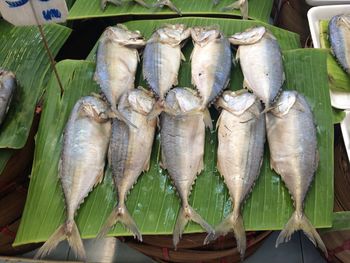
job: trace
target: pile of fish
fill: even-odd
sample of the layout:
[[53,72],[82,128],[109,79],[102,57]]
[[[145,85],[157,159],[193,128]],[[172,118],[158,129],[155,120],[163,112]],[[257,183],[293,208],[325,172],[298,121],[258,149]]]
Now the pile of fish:
[[329,38],[331,46],[331,50],[336,59],[346,73],[350,75],[350,15],[337,15],[332,18],[329,23]]
[[[74,221],[74,215],[86,196],[103,178],[106,155],[113,175],[118,201],[99,234],[102,238],[119,220],[142,242],[142,235],[127,209],[125,202],[128,194],[142,172],[149,169],[151,151],[157,124],[157,118],[160,114],[161,166],[166,169],[179,195],[181,206],[173,232],[173,242],[176,247],[188,222],[193,221],[201,225],[208,233],[204,242],[207,243],[233,230],[239,251],[243,259],[246,247],[246,239],[241,207],[257,180],[263,160],[266,136],[270,150],[271,166],[282,178],[294,199],[295,211],[278,238],[276,245],[289,240],[293,232],[300,229],[326,253],[322,240],[303,212],[303,202],[318,166],[316,130],[311,109],[304,97],[295,91],[281,91],[285,78],[281,51],[276,38],[265,27],[255,27],[227,38],[217,27],[198,27],[188,28],[183,24],[165,26],[156,30],[147,42],[138,31],[130,31],[123,26],[109,27],[103,34],[98,45],[95,79],[101,88],[102,96],[88,96],[79,100],[73,109],[65,130],[59,173],[66,201],[67,219],[40,249],[37,256],[47,255],[62,239],[67,239],[76,254],[84,259],[85,253],[77,226]],[[216,228],[212,228],[189,204],[189,198],[193,184],[204,167],[203,162],[206,126],[212,129],[212,122],[208,109],[212,103],[222,110],[217,122],[218,134],[217,167],[227,186],[233,203],[233,211]],[[181,48],[191,35],[194,46],[191,57],[191,72],[194,89],[178,87],[178,74],[183,58]],[[237,91],[224,91],[230,80],[232,57],[231,44],[238,46],[237,54],[244,76],[244,89]],[[134,81],[139,58],[139,49],[143,47],[143,75],[150,89],[134,88]]]
[[[108,2],[109,3],[119,6],[123,5],[123,2],[128,2],[126,3],[134,2],[139,5],[146,8],[162,8],[166,6],[170,9],[175,12],[179,15],[181,16],[181,10],[178,8],[176,6],[171,0],[156,0],[156,2],[155,3],[151,5],[147,3],[143,0],[131,0],[127,1],[121,0],[100,0],[100,7],[103,12],[106,8]],[[236,9],[240,9],[243,19],[248,19],[248,0],[237,0],[239,1],[235,1],[231,4],[223,8],[222,7],[222,11],[228,11]],[[213,0],[213,4],[215,5],[219,4],[220,0]]]

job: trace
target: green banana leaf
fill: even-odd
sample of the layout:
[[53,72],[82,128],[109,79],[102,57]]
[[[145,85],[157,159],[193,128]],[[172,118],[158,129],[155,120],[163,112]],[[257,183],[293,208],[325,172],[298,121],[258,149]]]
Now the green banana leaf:
[[338,109],[332,107],[333,118],[333,122],[334,124],[338,124],[342,122],[346,115],[345,111]]
[[[65,219],[64,199],[58,177],[57,169],[62,142],[62,133],[74,103],[82,96],[99,90],[93,79],[95,62],[66,60],[59,63],[57,67],[65,88],[62,99],[55,80],[52,76],[48,86],[48,94],[39,128],[36,143],[35,156],[28,196],[24,212],[14,245],[19,245],[27,243],[45,241]],[[284,51],[286,79],[286,88],[299,90],[308,99],[315,115],[320,161],[319,167],[312,185],[309,191],[305,205],[306,214],[317,228],[331,227],[333,202],[333,132],[332,115],[327,80],[326,56],[327,52],[323,50],[296,50]],[[127,206],[129,210],[143,234],[171,234],[179,208],[179,200],[166,172],[159,167],[159,157],[160,149],[158,135],[153,148],[150,170],[142,175],[128,197]],[[289,193],[278,175],[271,171],[268,158],[268,151],[267,147],[260,176],[251,194],[244,205],[243,213],[246,230],[273,230],[282,228],[292,213],[293,207]],[[231,211],[231,204],[226,187],[216,168],[216,149],[217,145],[216,132],[206,132],[205,170],[198,176],[190,198],[190,203],[212,226],[217,224]],[[94,238],[116,203],[116,197],[110,171],[107,169],[103,182],[92,191],[81,206],[76,217],[77,223],[83,238]],[[191,82],[189,65],[184,63],[180,75],[180,86],[189,86]],[[138,29],[146,35],[152,29],[146,29],[144,21],[126,23],[129,28]],[[119,224],[109,233],[113,235],[131,235]],[[191,223],[185,229],[186,234],[203,231],[198,225]],[[232,80],[231,89],[238,89],[242,84],[242,77]],[[189,58],[191,45],[190,41],[184,49],[185,57]],[[281,45],[284,50],[291,46],[288,40],[281,40]],[[236,67],[232,77],[241,76],[240,68]],[[203,20],[205,24],[209,20]]]
[[[148,9],[136,4],[131,0],[126,0],[122,6],[114,6],[108,3],[106,10],[102,11],[100,8],[100,0],[76,0],[76,1],[69,13],[68,19],[71,20],[102,17],[121,16],[140,16],[144,17],[148,16],[153,19],[156,16],[173,15],[178,16],[175,12],[166,7],[162,9],[156,9],[152,8]],[[183,15],[219,16],[223,17],[232,16],[240,16],[240,10],[228,11],[222,11],[222,8],[234,2],[236,0],[221,0],[219,5],[214,6],[212,0],[172,0],[175,5],[180,9]],[[269,20],[273,4],[273,0],[249,0],[249,17],[253,19],[268,22]],[[147,4],[151,5],[157,1],[155,0],[144,0]]]
[[346,231],[350,230],[350,211],[343,211],[341,212],[334,212],[332,216],[332,227],[330,228],[322,229],[321,232],[322,234],[330,232],[339,231]]
[[331,54],[330,47],[330,43],[328,37],[328,27],[329,21],[323,21],[320,21],[320,40],[321,48],[325,48],[329,49],[329,52],[327,60],[328,74],[329,81],[329,85],[332,90],[341,91],[345,91],[350,92],[350,76],[345,72],[337,61],[335,57]]
[[[19,85],[15,94],[8,113],[5,120],[0,129],[0,148],[22,148],[26,142],[32,122],[34,111],[37,103],[44,90],[44,83],[45,77],[51,70],[49,60],[40,36],[38,28],[33,26],[29,27],[15,27],[0,19],[0,67],[15,72]],[[70,34],[71,30],[65,27],[58,25],[48,25],[43,27],[49,47],[54,56],[55,56]]]

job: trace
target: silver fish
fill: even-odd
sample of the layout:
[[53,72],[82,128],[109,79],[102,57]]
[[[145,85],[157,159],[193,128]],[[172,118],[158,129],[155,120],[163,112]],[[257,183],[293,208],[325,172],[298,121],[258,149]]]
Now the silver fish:
[[17,82],[14,73],[4,70],[0,69],[0,125],[2,124],[9,109],[12,99],[14,93],[17,87]]
[[149,86],[157,95],[160,101],[163,101],[168,91],[174,86],[178,84],[178,72],[180,67],[181,59],[185,60],[181,50],[181,43],[190,36],[190,29],[187,29],[184,24],[176,24],[174,25],[167,25],[156,30],[147,42],[143,56],[143,75]]
[[[106,8],[108,2],[109,3],[113,4],[117,6],[121,6],[125,1],[119,0],[101,0],[100,3],[100,7],[103,12]],[[132,0],[127,2],[135,2],[135,3],[140,5],[146,8],[149,8],[149,6],[145,1],[141,0]]]
[[116,106],[121,95],[126,91],[134,88],[135,76],[139,59],[138,49],[145,45],[145,40],[138,31],[130,31],[124,26],[120,24],[114,27],[108,27],[102,35],[99,41],[97,52],[96,70],[94,78],[101,88],[101,89],[110,105],[113,112],[118,115]]
[[294,201],[295,211],[279,236],[276,242],[276,247],[281,243],[289,241],[293,233],[298,230],[303,230],[307,237],[327,255],[327,250],[321,238],[304,213],[303,208],[303,203],[318,166],[318,158],[316,130],[312,112],[305,98],[300,94],[295,91],[284,91],[277,102],[277,106],[266,115],[267,135],[270,151],[270,159],[271,167],[281,176],[291,195]]
[[118,197],[118,203],[110,215],[100,232],[99,236],[104,236],[108,233],[109,229],[119,221],[132,231],[137,238],[142,242],[142,236],[136,224],[127,210],[125,203],[127,195],[135,183],[142,172],[149,170],[151,152],[156,126],[156,119],[150,120],[147,117],[154,105],[155,101],[153,97],[153,93],[140,88],[134,90],[128,91],[121,97],[118,109],[123,116],[138,127],[137,128],[131,127],[122,121],[114,119],[112,123],[112,134],[108,153],[109,164],[111,168]]
[[[227,6],[222,9],[224,11],[230,11],[236,9],[240,9],[243,19],[248,19],[248,0],[238,0]],[[217,5],[220,1],[221,0],[213,0],[214,5]]]
[[89,96],[79,99],[73,108],[65,129],[63,139],[63,146],[59,166],[59,176],[62,186],[65,198],[66,206],[66,220],[52,235],[39,250],[36,255],[36,258],[44,256],[57,246],[59,242],[66,239],[73,250],[80,258],[84,259],[86,255],[79,231],[74,220],[75,214],[81,204],[93,188],[102,181],[104,173],[105,162],[111,130],[111,124],[108,117],[109,108],[107,103],[96,97]]
[[350,75],[350,15],[337,15],[332,18],[329,23],[329,38],[332,52],[344,70]]
[[197,176],[203,169],[203,161],[205,138],[205,120],[204,113],[200,110],[201,100],[192,89],[181,88],[175,88],[170,91],[166,98],[165,111],[161,115],[161,139],[162,167],[167,170],[176,188],[181,200],[181,207],[173,233],[173,242],[176,247],[188,222],[191,220],[199,224],[209,233],[213,231],[212,227],[189,205],[188,199],[193,185]]
[[266,133],[265,118],[261,117],[262,107],[261,103],[257,97],[251,93],[239,91],[238,92],[226,91],[218,101],[217,105],[223,109],[217,122],[218,130],[218,147],[217,166],[220,173],[223,177],[233,203],[233,211],[215,229],[215,234],[206,236],[205,244],[221,235],[225,235],[232,229],[237,240],[237,246],[243,260],[246,247],[246,240],[245,231],[241,214],[241,207],[243,202],[252,189],[255,182],[259,175],[263,159],[264,147]]
[[194,44],[194,48],[191,57],[191,67],[192,83],[199,91],[199,93],[203,100],[202,105],[204,109],[207,105],[213,102],[217,97],[227,86],[229,82],[232,62],[232,55],[229,41],[224,36],[217,28],[209,27],[195,27],[191,29],[191,34]]
[[255,95],[261,99],[264,102],[266,109],[269,109],[279,94],[285,79],[284,69],[280,47],[275,37],[263,27],[257,27],[246,30],[245,32],[235,34],[229,38],[230,42],[235,45],[239,45],[237,52],[237,58],[240,62],[244,77],[244,86],[253,91]]

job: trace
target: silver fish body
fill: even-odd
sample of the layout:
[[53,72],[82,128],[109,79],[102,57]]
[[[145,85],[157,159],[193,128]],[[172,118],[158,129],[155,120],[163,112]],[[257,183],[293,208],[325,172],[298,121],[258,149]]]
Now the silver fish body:
[[109,229],[120,220],[126,227],[130,229],[139,240],[143,240],[141,234],[132,218],[127,210],[125,203],[127,195],[143,171],[147,171],[149,168],[152,146],[154,138],[156,126],[156,119],[148,120],[147,116],[154,106],[155,100],[151,92],[139,88],[125,93],[121,98],[118,107],[119,112],[128,120],[136,126],[137,128],[128,125],[122,121],[114,119],[112,123],[112,134],[109,147],[108,157],[118,197],[118,204],[112,212],[105,225],[100,232],[100,236],[107,234]]
[[191,34],[194,44],[194,48],[191,57],[191,66],[192,84],[198,89],[199,93],[203,100],[202,104],[203,108],[214,101],[227,86],[229,82],[232,62],[232,56],[229,42],[217,28],[211,28],[195,27],[191,29]]
[[181,43],[190,36],[190,30],[186,28],[186,26],[182,24],[177,24],[173,25],[167,25],[155,31],[151,37],[147,42],[143,56],[143,75],[149,86],[153,90],[160,100],[164,100],[167,93],[170,89],[178,83],[178,74],[181,62],[184,58],[181,52]]
[[243,259],[246,247],[246,239],[242,216],[240,211],[243,202],[252,189],[253,186],[260,173],[260,169],[263,161],[264,146],[266,134],[265,118],[261,116],[263,108],[258,98],[253,94],[246,92],[242,93],[238,92],[226,91],[220,98],[216,104],[222,109],[218,122],[218,137],[217,164],[218,170],[223,177],[230,194],[233,204],[233,210],[222,223],[215,228],[215,236],[208,235],[206,242],[216,238],[222,235],[226,235],[229,231],[233,230],[237,241],[237,247]]
[[102,91],[114,112],[116,112],[117,103],[122,94],[126,91],[134,88],[135,76],[139,59],[138,49],[145,45],[145,41],[138,31],[130,31],[122,25],[116,25],[118,26],[106,28],[99,41],[97,52],[96,65],[96,69],[94,78],[99,85]]
[[162,165],[168,172],[179,194],[181,201],[181,208],[176,223],[173,234],[173,240],[175,248],[179,240],[188,221],[192,220],[201,225],[208,232],[214,231],[189,204],[188,201],[192,186],[197,176],[203,169],[203,162],[205,138],[205,125],[203,112],[199,111],[201,104],[201,99],[195,95],[194,91],[184,88],[176,88],[171,90],[166,98],[166,111],[161,114],[161,141]]
[[335,56],[337,60],[345,71],[350,75],[350,15],[337,15],[332,18],[329,23],[329,38],[331,46],[332,52]]
[[289,240],[293,232],[302,229],[311,241],[326,253],[326,249],[320,237],[310,222],[304,214],[303,207],[303,203],[318,166],[318,158],[316,130],[312,112],[305,98],[300,94],[295,91],[284,91],[277,102],[277,107],[266,114],[267,135],[270,152],[270,163],[272,168],[281,176],[291,195],[294,201],[295,211],[294,213],[277,239],[276,246],[281,243]]
[[275,37],[269,31],[263,31],[262,27],[254,27],[256,28],[249,29],[245,32],[236,34],[229,38],[230,42],[235,45],[239,45],[237,52],[237,57],[240,62],[244,77],[244,85],[249,89],[264,102],[266,108],[270,108],[273,103],[277,98],[280,92],[285,79],[283,63],[280,47]]
[[17,87],[17,82],[14,73],[4,70],[0,69],[0,125],[2,124],[9,109],[12,99],[14,93]]
[[62,240],[67,239],[70,245],[77,255],[83,258],[85,257],[85,253],[78,229],[75,223],[74,218],[76,212],[81,204],[94,186],[101,182],[103,178],[106,156],[111,130],[111,124],[108,117],[109,108],[107,103],[96,97],[86,96],[77,101],[72,111],[66,126],[63,138],[63,145],[59,167],[59,175],[63,190],[66,204],[67,215],[66,220],[46,242],[37,254],[37,257],[45,255],[49,252]]

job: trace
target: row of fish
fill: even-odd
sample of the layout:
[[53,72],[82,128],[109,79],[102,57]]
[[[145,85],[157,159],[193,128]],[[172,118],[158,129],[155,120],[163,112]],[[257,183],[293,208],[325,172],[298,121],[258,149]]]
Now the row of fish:
[[[127,1],[127,3],[133,2],[142,6],[146,8],[162,8],[166,6],[179,15],[182,15],[180,9],[176,7],[172,1],[170,0],[158,0],[152,5],[147,4],[144,0],[129,0],[131,1]],[[236,9],[240,9],[243,17],[243,19],[248,19],[248,0],[237,0],[239,1],[235,1],[231,4],[223,8],[222,11],[228,11]],[[122,0],[100,0],[100,7],[103,12],[106,8],[108,2],[117,6],[121,6],[122,5],[124,1]],[[213,4],[215,5],[219,4],[220,0],[213,0]]]
[[331,18],[329,25],[329,38],[331,46],[331,50],[338,62],[346,73],[350,75],[350,15],[338,15]]
[[[156,126],[156,117],[160,112],[160,132],[162,155],[162,167],[166,169],[176,188],[181,200],[181,208],[174,228],[173,239],[176,248],[187,223],[191,220],[201,225],[208,233],[206,243],[233,229],[242,258],[246,247],[244,226],[240,213],[242,201],[246,198],[259,174],[262,161],[266,130],[271,153],[271,166],[284,180],[295,202],[295,212],[278,238],[277,243],[288,240],[294,231],[302,229],[314,243],[324,250],[322,241],[313,227],[303,213],[303,202],[317,166],[317,149],[316,132],[311,110],[304,97],[293,91],[280,92],[284,79],[282,56],[276,39],[263,26],[230,36],[231,43],[239,45],[238,52],[246,86],[253,94],[246,91],[226,92],[217,100],[218,96],[228,84],[231,65],[231,51],[229,42],[218,29],[197,27],[189,29],[182,25],[169,25],[157,30],[146,44],[144,40],[139,32],[132,32],[121,26],[108,28],[101,38],[97,53],[97,60],[95,78],[100,86],[104,97],[88,96],[78,101],[73,110],[66,127],[59,171],[67,205],[67,219],[40,249],[37,256],[45,255],[63,239],[67,239],[74,251],[82,258],[85,254],[79,233],[74,221],[74,214],[93,187],[102,181],[106,154],[111,168],[118,197],[118,203],[102,228],[99,236],[104,236],[117,221],[122,222],[141,241],[142,236],[125,205],[126,196],[142,172],[148,170],[150,157]],[[203,169],[205,126],[211,127],[211,120],[206,107],[215,101],[217,106],[223,109],[218,122],[218,170],[224,178],[233,202],[233,212],[214,230],[187,202],[196,177]],[[192,81],[198,91],[186,88],[171,88],[177,85],[177,77],[182,56],[181,44],[191,34],[194,44],[192,59]],[[143,74],[153,92],[141,88],[133,89],[139,55],[137,49],[145,44],[143,60]]]

